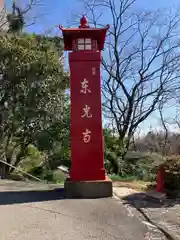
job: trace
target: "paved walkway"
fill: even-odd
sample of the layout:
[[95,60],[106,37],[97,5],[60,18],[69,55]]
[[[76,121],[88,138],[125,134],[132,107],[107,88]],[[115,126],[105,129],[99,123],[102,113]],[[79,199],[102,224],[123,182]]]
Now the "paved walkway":
[[[108,240],[145,240],[158,239],[152,237],[152,231],[140,220],[135,216],[130,215],[127,209],[119,199],[111,198],[107,199],[83,200],[72,200],[63,198],[63,190],[55,191],[52,190],[53,186],[50,187],[42,184],[26,183],[7,181],[0,181],[0,240],[51,240],[83,240],[87,239]],[[166,238],[158,238],[162,240]]]
[[166,238],[171,240],[176,239],[180,239],[180,200],[176,199],[177,200],[166,200],[162,203],[161,203],[157,200],[150,198],[146,194],[130,189],[118,187],[113,189],[116,195],[122,199],[122,201],[132,215],[138,215],[140,219],[144,219],[144,220],[149,228],[153,228],[153,226],[155,226],[162,232],[168,237]]

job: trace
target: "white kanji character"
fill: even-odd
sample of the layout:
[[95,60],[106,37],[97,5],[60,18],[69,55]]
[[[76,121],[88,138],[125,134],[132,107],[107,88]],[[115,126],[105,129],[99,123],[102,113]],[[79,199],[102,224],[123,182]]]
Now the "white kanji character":
[[81,86],[82,90],[81,88],[80,92],[85,94],[90,93],[92,92],[90,91],[92,90],[88,89],[88,84],[89,82],[85,79],[81,82]]
[[92,69],[92,75],[96,75],[96,68],[94,66]]
[[87,105],[85,105],[85,107],[83,109],[84,114],[81,116],[82,118],[87,117],[88,118],[92,118],[92,114],[90,112],[91,108]]
[[90,136],[91,132],[89,129],[86,129],[85,133],[84,131],[83,134],[83,140],[85,143],[89,143],[91,139],[91,134]]

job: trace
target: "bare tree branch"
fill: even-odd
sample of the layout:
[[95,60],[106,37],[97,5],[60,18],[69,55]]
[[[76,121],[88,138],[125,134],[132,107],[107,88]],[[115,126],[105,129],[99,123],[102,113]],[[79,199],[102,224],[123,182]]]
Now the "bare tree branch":
[[149,117],[154,111],[158,110],[160,101],[174,91],[178,89],[179,85],[178,83],[180,74],[180,39],[179,33],[180,13],[177,11],[160,13],[159,11],[155,12],[133,12],[133,6],[135,0],[96,0],[92,1],[84,1],[87,12],[95,26],[99,26],[98,21],[103,11],[111,15],[112,22],[110,23],[111,27],[106,42],[106,49],[103,60],[103,85],[104,113],[106,117],[115,123],[117,131],[121,140],[127,140],[127,146],[139,125]]
[[166,103],[166,99],[164,98],[163,97],[159,103],[158,109],[159,111],[161,123],[163,127],[163,133],[164,131],[163,135],[164,139],[163,144],[162,154],[163,156],[167,156],[168,152],[168,146],[169,132],[166,121],[165,120],[163,112],[164,104]]

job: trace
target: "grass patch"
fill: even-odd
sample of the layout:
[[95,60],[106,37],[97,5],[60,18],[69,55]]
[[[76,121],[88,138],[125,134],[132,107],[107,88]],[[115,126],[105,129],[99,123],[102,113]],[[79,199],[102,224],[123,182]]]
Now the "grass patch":
[[109,176],[112,181],[124,181],[128,182],[129,181],[134,181],[138,179],[134,176],[126,176],[124,177],[117,175],[114,174]]

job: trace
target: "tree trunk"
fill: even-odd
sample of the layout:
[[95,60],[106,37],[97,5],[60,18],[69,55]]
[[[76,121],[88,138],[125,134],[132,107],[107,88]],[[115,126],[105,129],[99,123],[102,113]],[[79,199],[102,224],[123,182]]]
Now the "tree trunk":
[[3,163],[1,163],[0,166],[0,175],[1,179],[7,179],[10,172],[10,167],[7,165]]

